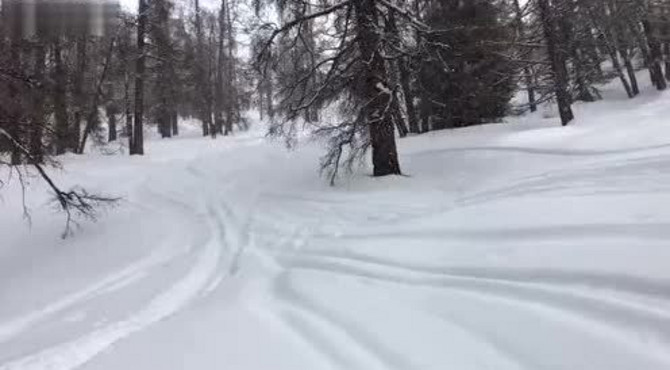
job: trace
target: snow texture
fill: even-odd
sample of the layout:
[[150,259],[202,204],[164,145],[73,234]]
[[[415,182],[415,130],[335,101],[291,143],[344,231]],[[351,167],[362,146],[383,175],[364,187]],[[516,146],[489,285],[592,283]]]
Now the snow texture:
[[560,127],[552,109],[499,124],[426,134],[398,141],[405,177],[372,178],[364,168],[331,188],[316,174],[315,161],[321,150],[307,142],[291,152],[263,138],[262,129],[215,141],[197,136],[197,128],[184,124],[181,138],[148,141],[145,158],[91,153],[64,157],[65,170],[55,176],[60,182],[123,196],[125,200],[95,224],[87,224],[70,239],[58,240],[63,219],[46,206],[45,188],[34,178],[27,197],[34,218],[30,229],[21,218],[21,192],[16,180],[5,186],[0,207],[0,370],[63,369],[322,369],[597,370],[670,370],[670,94],[647,90],[635,100],[627,100],[617,86],[604,89],[605,101],[575,106],[577,120],[573,126]]

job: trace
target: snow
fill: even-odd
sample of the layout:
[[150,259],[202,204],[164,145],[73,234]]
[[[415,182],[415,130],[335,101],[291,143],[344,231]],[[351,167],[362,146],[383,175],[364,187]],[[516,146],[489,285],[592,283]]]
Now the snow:
[[184,122],[183,136],[169,140],[150,139],[143,158],[99,153],[63,157],[64,169],[54,175],[58,181],[124,197],[124,201],[95,223],[84,223],[71,239],[59,240],[64,220],[46,205],[45,187],[35,177],[26,196],[32,213],[32,228],[21,217],[21,192],[15,179],[2,189],[0,224],[0,369],[333,369],[530,369],[649,370],[670,368],[670,130],[670,94],[648,90],[629,102],[613,83],[604,89],[605,101],[575,106],[577,121],[571,127],[560,127],[552,107],[499,124],[426,134],[399,140],[400,157],[406,177],[372,178],[365,167],[331,187],[317,175],[317,158],[322,150],[308,142],[291,151],[264,138],[260,122],[254,131],[216,140],[198,137],[198,128]]

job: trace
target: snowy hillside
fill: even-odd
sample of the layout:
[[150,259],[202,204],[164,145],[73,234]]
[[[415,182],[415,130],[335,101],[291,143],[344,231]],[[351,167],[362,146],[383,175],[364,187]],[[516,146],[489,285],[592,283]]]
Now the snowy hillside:
[[64,219],[45,205],[46,189],[35,179],[26,197],[32,211],[32,228],[21,218],[21,194],[17,180],[3,188],[0,223],[0,369],[207,369],[276,370],[475,369],[670,370],[670,94],[647,90],[634,101],[612,88],[601,102],[575,106],[577,122],[563,129],[551,114],[536,113],[501,124],[425,134],[398,141],[405,177],[371,178],[365,168],[331,188],[315,171],[320,149],[306,144],[291,152],[263,138],[261,129],[215,141],[192,134],[166,141],[150,140],[144,158],[96,154],[66,157],[58,181],[124,197],[124,201],[94,224],[84,223],[72,238],[59,240]]

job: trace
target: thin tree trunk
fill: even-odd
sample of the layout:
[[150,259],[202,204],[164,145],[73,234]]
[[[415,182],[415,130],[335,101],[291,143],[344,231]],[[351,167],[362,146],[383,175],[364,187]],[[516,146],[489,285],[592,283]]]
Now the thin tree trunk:
[[103,86],[112,60],[115,40],[113,37],[109,43],[102,72],[101,73],[96,84],[92,100],[87,114],[85,126],[82,137],[81,142],[77,147],[77,153],[83,154],[88,136],[97,122],[99,101],[103,94]]
[[81,36],[76,40],[77,58],[77,65],[74,77],[74,84],[73,88],[74,104],[75,108],[74,115],[70,130],[68,144],[69,148],[75,153],[79,153],[79,149],[81,133],[81,123],[84,117],[87,105],[86,103],[87,99],[84,90],[84,77],[87,66],[87,36]]
[[631,54],[629,50],[626,50],[623,46],[619,50],[622,57],[627,74],[630,81],[631,89],[633,96],[639,95],[640,91],[633,63],[631,59]]
[[130,76],[128,69],[126,69],[124,75],[124,99],[125,121],[125,128],[124,133],[128,139],[128,147],[132,149],[133,141],[133,123],[132,108],[132,104],[130,96],[130,85],[131,81]]
[[[527,64],[523,68],[522,72],[524,75],[524,82],[526,86],[528,102],[531,112],[535,112],[537,108],[532,72],[531,68]],[[517,39],[522,40],[525,36],[525,26],[523,20],[522,8],[521,8],[519,0],[514,0],[515,18]]]
[[205,77],[205,70],[203,65],[204,61],[204,55],[203,50],[204,44],[201,18],[200,11],[199,0],[194,0],[196,43],[196,55],[195,66],[198,101],[197,108],[199,116],[202,121],[202,136],[208,136],[211,122],[211,111],[207,113],[207,102],[205,89],[208,89],[208,82]]
[[224,42],[226,35],[226,29],[225,25],[226,17],[226,5],[225,0],[221,0],[221,2],[218,19],[218,24],[219,28],[217,48],[216,78],[215,85],[215,97],[214,101],[215,107],[215,127],[218,132],[223,133],[224,120],[223,116],[224,106],[224,90],[223,92],[225,57]]
[[226,22],[228,42],[228,50],[227,65],[228,67],[226,75],[227,79],[227,91],[228,97],[226,105],[226,118],[224,135],[228,135],[232,133],[233,122],[236,121],[239,116],[238,105],[238,96],[235,78],[235,64],[234,51],[236,48],[236,42],[234,37],[232,24],[231,11],[227,0],[222,0],[222,4],[226,10]]
[[173,110],[171,113],[171,121],[172,135],[175,136],[179,135],[178,120],[178,114],[176,110]]
[[61,42],[57,35],[53,45],[52,59],[54,64],[53,77],[54,82],[53,99],[54,108],[55,130],[55,154],[64,154],[67,148],[68,128],[68,110],[66,96],[66,73],[62,59]]
[[130,150],[130,155],[144,155],[143,140],[143,125],[144,103],[144,88],[145,66],[145,39],[148,5],[148,0],[139,0],[137,35],[137,55],[135,73],[135,106],[133,130],[133,138]]
[[[632,88],[623,71],[619,58],[617,54],[617,46],[615,46],[614,40],[616,40],[616,35],[614,35],[603,33],[605,42],[605,47],[610,57],[613,67],[625,90],[629,98],[632,98],[636,95]],[[619,49],[620,54],[624,49]]]
[[[31,123],[30,152],[31,154],[29,160],[32,164],[43,162],[44,155],[43,148],[43,133],[45,125],[45,91],[34,91],[32,103],[33,109]],[[43,83],[45,79],[46,57],[46,48],[40,39],[35,49],[35,78],[38,82]]]
[[117,113],[115,109],[111,107],[107,106],[106,109],[106,113],[108,121],[108,142],[112,142],[117,140]]
[[387,82],[387,72],[385,68],[384,60],[379,50],[380,46],[378,17],[375,0],[360,0],[353,3],[356,15],[358,28],[358,46],[361,54],[361,58],[365,63],[366,69],[360,85],[361,96],[366,105],[363,109],[363,116],[369,128],[372,151],[373,172],[374,176],[383,176],[401,173],[396,146],[392,116],[385,111],[389,103],[389,99],[393,99],[392,93],[388,91]]
[[[12,140],[18,143],[22,143],[20,126],[22,119],[23,112],[22,96],[18,82],[14,81],[10,81],[8,89],[10,102],[9,113],[9,123],[8,132]],[[21,51],[18,36],[14,36],[10,43],[10,64],[12,72],[19,74],[21,71]],[[10,142],[12,149],[10,157],[10,164],[16,166],[21,164],[22,158],[22,154],[17,144]]]

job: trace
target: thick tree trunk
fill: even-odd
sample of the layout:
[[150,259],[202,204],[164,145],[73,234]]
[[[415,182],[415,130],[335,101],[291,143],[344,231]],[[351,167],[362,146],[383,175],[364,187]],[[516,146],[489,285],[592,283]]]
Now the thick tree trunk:
[[147,21],[148,0],[139,0],[137,35],[137,55],[135,73],[135,104],[132,145],[130,151],[130,155],[144,155],[143,140],[143,125],[144,103],[144,88],[145,66],[145,37]]
[[566,65],[567,56],[564,45],[560,45],[559,29],[557,25],[555,10],[551,8],[548,0],[538,0],[541,20],[547,44],[547,50],[550,59],[553,75],[555,93],[562,125],[565,126],[575,118],[571,108],[571,98],[568,89],[568,79],[569,77]]
[[664,90],[668,87],[663,74],[662,65],[663,57],[660,43],[654,34],[654,31],[650,22],[648,19],[644,19],[642,23],[650,53],[649,68],[652,75],[653,82],[657,90]]
[[358,31],[358,45],[365,70],[359,85],[361,97],[366,104],[363,108],[363,116],[369,128],[372,151],[373,172],[374,176],[383,176],[401,173],[396,146],[393,121],[392,115],[386,112],[390,99],[393,99],[392,93],[387,85],[387,74],[383,57],[380,53],[379,28],[376,1],[372,0],[359,0],[354,2]]

